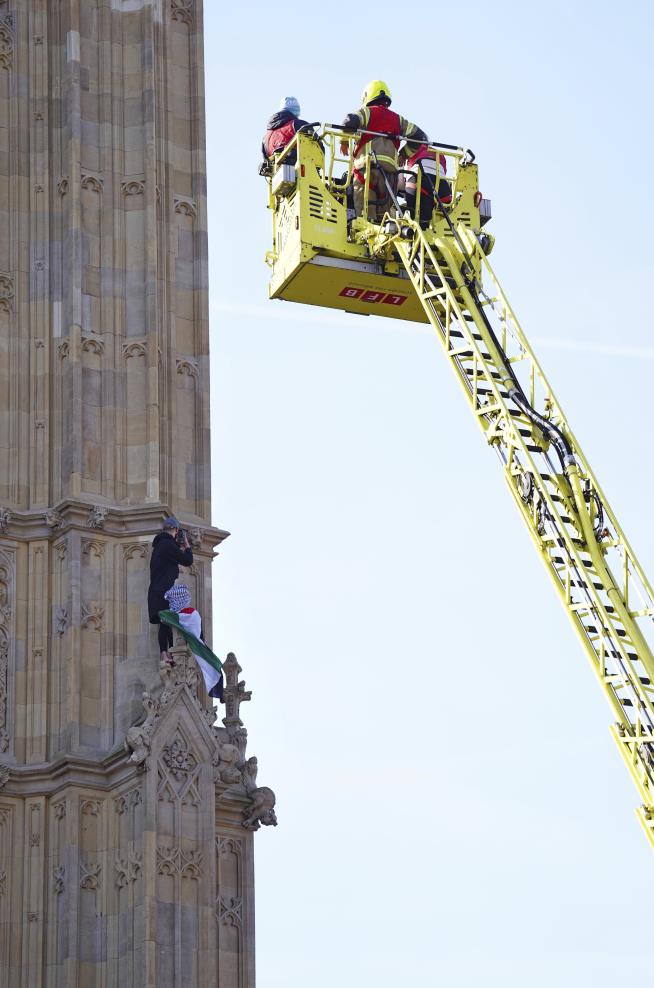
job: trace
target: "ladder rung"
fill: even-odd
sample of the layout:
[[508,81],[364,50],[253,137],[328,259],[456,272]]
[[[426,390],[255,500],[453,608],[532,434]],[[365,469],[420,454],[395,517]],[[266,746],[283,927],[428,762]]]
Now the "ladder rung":
[[[552,556],[551,559],[555,562],[559,564],[564,564],[564,559],[560,556]],[[582,564],[587,568],[592,568],[592,561],[588,560],[582,560]],[[602,588],[602,584],[597,584],[596,586],[597,590]]]
[[[477,355],[471,350],[463,350],[465,351],[460,351],[453,355],[459,358],[470,358]],[[490,354],[482,352],[479,356],[485,360],[491,360]]]
[[[470,334],[464,334],[462,331],[454,329],[450,329],[449,335],[452,337],[463,338],[468,338]],[[473,333],[472,335],[474,339],[478,341],[482,340],[481,334],[477,333]]]
[[[476,390],[478,394],[483,395],[489,395],[494,393],[491,388],[487,387],[480,387],[478,386]],[[508,399],[508,393],[505,391],[500,389],[499,394],[503,399]],[[484,375],[480,375],[481,378]]]
[[[494,380],[502,380],[502,375],[498,371],[494,370],[484,370],[484,373],[491,376]],[[473,368],[465,368],[465,373],[469,376],[473,376],[475,372]]]
[[[628,636],[625,630],[621,628],[616,628],[615,632],[617,636],[623,638]],[[598,628],[594,625],[586,625],[586,629],[591,633],[598,634]],[[606,630],[608,634],[609,633],[607,628]]]

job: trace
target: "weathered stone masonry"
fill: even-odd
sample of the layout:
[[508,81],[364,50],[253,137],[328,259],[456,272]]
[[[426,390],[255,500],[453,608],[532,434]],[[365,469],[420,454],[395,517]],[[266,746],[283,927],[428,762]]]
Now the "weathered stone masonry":
[[250,698],[230,657],[224,727],[214,728],[214,712],[192,659],[179,647],[173,672],[159,672],[156,638],[144,608],[151,537],[171,511],[190,526],[196,563],[186,574],[211,641],[211,561],[226,532],[211,527],[210,492],[206,188],[202,0],[0,0],[0,985],[12,987],[254,988],[253,828],[275,822],[272,791],[256,786],[257,759],[248,757],[239,703]]

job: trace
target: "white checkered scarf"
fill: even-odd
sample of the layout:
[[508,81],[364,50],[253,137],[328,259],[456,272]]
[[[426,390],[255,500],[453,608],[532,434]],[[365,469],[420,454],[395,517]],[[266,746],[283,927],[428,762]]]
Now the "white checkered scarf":
[[168,601],[170,608],[173,612],[178,613],[190,604],[191,600],[191,594],[188,586],[181,584],[176,584],[164,594],[164,598]]

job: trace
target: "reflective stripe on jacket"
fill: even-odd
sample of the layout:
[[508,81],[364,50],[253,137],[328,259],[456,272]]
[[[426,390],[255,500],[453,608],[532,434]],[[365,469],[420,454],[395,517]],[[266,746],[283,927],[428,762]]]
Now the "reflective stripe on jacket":
[[[406,165],[407,169],[412,169],[415,164],[420,160],[430,158],[436,161],[436,152],[425,144],[421,144],[411,157],[407,160]],[[440,170],[444,176],[447,172],[447,164],[445,155],[439,154],[439,160]]]

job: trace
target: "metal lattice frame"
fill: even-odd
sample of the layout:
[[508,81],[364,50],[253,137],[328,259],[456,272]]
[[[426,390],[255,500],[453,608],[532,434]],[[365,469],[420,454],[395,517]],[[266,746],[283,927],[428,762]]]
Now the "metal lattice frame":
[[[500,457],[510,489],[608,699],[617,721],[611,730],[644,802],[637,814],[654,847],[654,659],[649,642],[654,635],[654,594],[589,466],[497,280],[473,233],[461,223],[452,237],[430,240],[415,222],[403,219],[404,235],[379,233],[370,243],[372,253],[385,252],[392,243],[404,265],[428,319],[438,335],[472,409],[488,440]],[[560,466],[551,445],[509,394],[514,383],[506,369],[508,363],[532,408],[559,428],[571,445],[573,455],[564,467]],[[481,270],[481,277],[472,281],[470,268]]]

